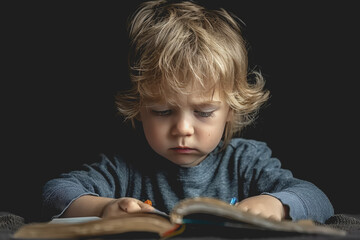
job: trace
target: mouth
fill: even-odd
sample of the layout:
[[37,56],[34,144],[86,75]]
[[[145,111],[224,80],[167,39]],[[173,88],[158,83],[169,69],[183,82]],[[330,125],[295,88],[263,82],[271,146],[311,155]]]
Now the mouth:
[[180,146],[172,148],[169,149],[177,153],[191,153],[195,151],[196,151],[196,149],[184,146]]

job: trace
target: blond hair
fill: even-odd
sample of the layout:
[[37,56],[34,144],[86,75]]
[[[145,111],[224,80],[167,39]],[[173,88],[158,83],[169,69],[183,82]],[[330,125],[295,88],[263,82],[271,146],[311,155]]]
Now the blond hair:
[[[208,92],[218,88],[232,112],[232,120],[227,123],[224,132],[225,146],[233,136],[253,121],[260,107],[268,98],[269,92],[264,89],[265,82],[260,72],[249,71],[246,44],[241,34],[240,26],[236,18],[232,16],[225,9],[213,10],[207,9],[190,1],[170,3],[165,0],[143,2],[131,17],[129,24],[130,49],[129,60],[130,75],[132,86],[130,90],[119,93],[116,97],[116,102],[119,112],[128,120],[134,121],[138,116],[140,108],[147,99],[160,99],[168,101],[172,100],[173,93],[190,94],[188,86],[196,86],[198,91]],[[250,74],[253,78],[249,79]]]

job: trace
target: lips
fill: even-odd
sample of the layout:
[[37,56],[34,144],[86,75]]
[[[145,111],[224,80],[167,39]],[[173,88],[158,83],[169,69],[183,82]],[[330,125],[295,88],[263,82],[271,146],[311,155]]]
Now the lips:
[[170,148],[171,150],[176,152],[179,153],[190,153],[195,151],[196,149],[184,146],[177,146],[179,147],[171,148]]

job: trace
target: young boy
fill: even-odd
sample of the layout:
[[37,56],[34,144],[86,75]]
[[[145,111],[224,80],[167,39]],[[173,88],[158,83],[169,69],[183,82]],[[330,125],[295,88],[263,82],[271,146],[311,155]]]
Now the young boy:
[[[282,169],[279,160],[271,156],[271,151],[264,142],[234,137],[242,128],[251,123],[260,107],[268,98],[269,93],[264,88],[264,80],[259,72],[248,72],[246,47],[237,21],[225,10],[208,10],[190,1],[170,3],[165,0],[144,2],[131,18],[129,29],[131,45],[129,60],[132,89],[117,96],[117,105],[120,113],[134,124],[140,122],[149,147],[133,150],[131,154],[122,153],[114,156],[101,155],[101,161],[86,165],[83,169],[66,173],[46,183],[43,193],[43,210],[46,217],[100,216],[107,217],[142,211],[151,211],[155,208],[168,213],[180,199],[199,196],[210,196],[229,202],[232,197],[239,199],[237,207],[250,213],[277,220],[290,219],[294,220],[309,219],[324,223],[334,212],[332,205],[324,193],[312,183],[295,178],[289,170]],[[148,198],[153,202],[153,207],[143,202]]]

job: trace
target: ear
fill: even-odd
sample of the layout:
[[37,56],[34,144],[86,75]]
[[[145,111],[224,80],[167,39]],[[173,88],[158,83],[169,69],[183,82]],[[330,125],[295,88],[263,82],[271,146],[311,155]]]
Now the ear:
[[230,107],[228,112],[226,121],[229,122],[233,121],[234,112],[235,111],[231,108]]

